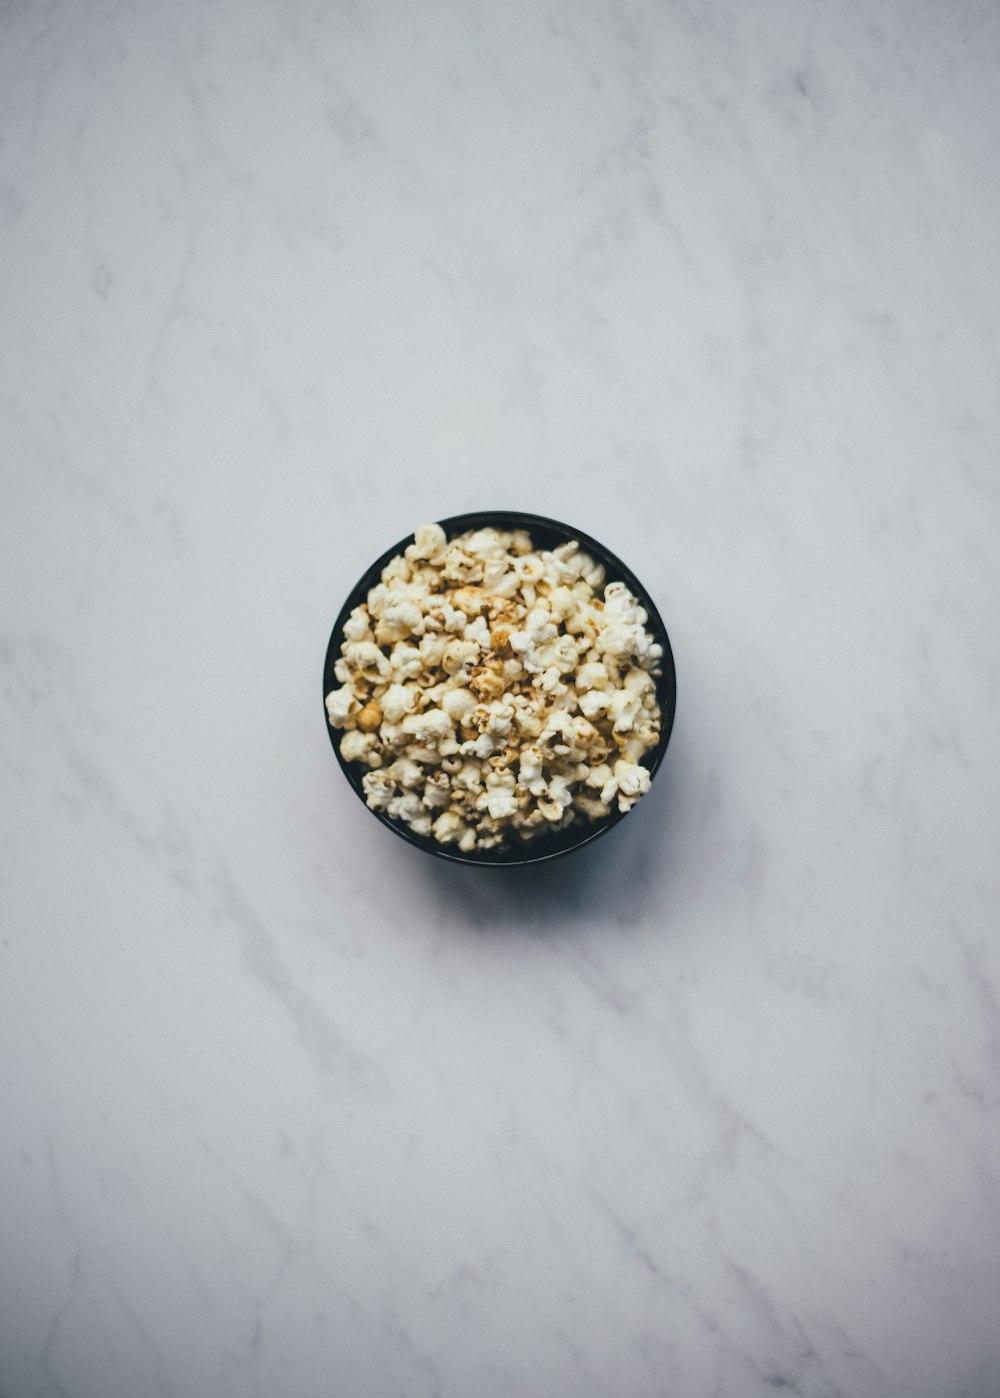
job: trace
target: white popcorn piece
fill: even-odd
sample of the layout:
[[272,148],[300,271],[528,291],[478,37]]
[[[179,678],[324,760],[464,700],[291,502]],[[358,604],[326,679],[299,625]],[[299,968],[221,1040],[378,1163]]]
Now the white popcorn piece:
[[519,764],[519,780],[521,784],[529,794],[536,796],[544,795],[547,790],[547,784],[543,775],[544,758],[541,750],[536,745],[521,749]]
[[558,627],[548,610],[537,604],[528,614],[523,628],[511,632],[509,641],[511,648],[519,657],[527,670],[534,673],[540,672],[547,668],[549,663],[546,648],[548,643],[555,640],[558,634]]
[[610,695],[607,711],[608,718],[611,720],[614,733],[629,733],[632,729],[641,707],[641,701],[639,696],[633,692],[625,690],[617,690]]
[[446,674],[453,676],[463,672],[468,673],[469,668],[474,664],[481,654],[481,646],[475,639],[453,638],[447,642],[441,660],[441,664]]
[[606,665],[599,662],[587,662],[581,665],[576,672],[574,683],[580,693],[597,689],[602,690],[609,687],[610,679]]
[[488,625],[484,617],[480,615],[467,623],[464,629],[463,635],[466,642],[475,645],[479,651],[488,651],[491,644],[491,637]]
[[541,558],[536,554],[529,554],[514,559],[513,567],[515,574],[522,583],[538,583],[545,575],[545,566]]
[[434,744],[419,744],[414,742],[406,749],[407,755],[412,761],[426,765],[438,765],[441,759],[440,745]]
[[477,707],[478,701],[475,695],[468,688],[458,687],[447,691],[441,698],[440,703],[443,710],[453,722],[459,723]]
[[414,543],[406,550],[407,556],[414,560],[423,559],[434,561],[443,556],[447,543],[445,532],[438,523],[420,526],[415,532]]
[[534,549],[528,532],[482,529],[450,541],[439,524],[418,528],[412,544],[387,564],[364,604],[351,611],[334,669],[339,685],[325,697],[330,725],[344,730],[339,747],[345,759],[366,766],[361,785],[368,804],[443,844],[457,844],[461,851],[496,848],[515,836],[527,840],[573,821],[605,819],[615,806],[626,812],[649,788],[649,773],[642,760],[657,745],[660,719],[654,676],[663,651],[645,628],[647,614],[623,582],[604,583],[604,569],[573,541],[550,551]]
[[614,770],[620,793],[627,797],[635,797],[648,791],[650,783],[650,776],[648,770],[640,765],[621,760],[615,763]]
[[578,612],[580,605],[580,600],[569,586],[562,584],[553,589],[547,599],[550,612],[561,621],[565,621]]
[[451,719],[443,710],[431,708],[421,713],[407,715],[401,722],[402,731],[418,744],[430,744],[455,735]]
[[602,654],[607,657],[628,657],[636,654],[636,642],[634,629],[622,623],[616,622],[609,622],[600,629],[596,644]]
[[348,684],[344,684],[326,695],[325,702],[329,721],[332,726],[338,728],[346,726],[349,722],[361,709],[361,704]]
[[395,819],[400,819],[410,824],[426,814],[424,805],[419,794],[412,791],[405,791],[393,797],[388,803],[386,809],[388,815]]
[[545,723],[540,739],[542,743],[567,739],[572,737],[572,716],[564,709],[554,709],[549,715]]
[[371,630],[369,614],[365,606],[354,607],[344,627],[344,637],[350,641],[373,640]]
[[551,796],[547,794],[538,798],[537,809],[545,820],[550,823],[557,823],[562,820],[564,813],[564,807],[557,801],[553,800]]
[[469,555],[475,557],[497,557],[502,550],[501,538],[497,530],[487,527],[468,535],[464,543],[465,552]]
[[446,774],[442,772],[430,773],[424,787],[422,797],[424,805],[427,809],[438,809],[451,805],[451,786]]
[[557,638],[550,651],[550,664],[555,665],[561,674],[566,674],[576,669],[579,659],[579,653],[575,641],[568,635],[563,635]]
[[557,774],[550,779],[548,786],[548,798],[558,804],[564,812],[569,807],[573,800],[570,778],[564,775]]
[[405,680],[416,678],[423,670],[425,662],[420,650],[416,646],[404,641],[400,641],[393,647],[389,657],[390,675],[394,682],[399,683]]
[[560,667],[552,665],[545,669],[538,678],[538,686],[543,693],[554,696],[561,696],[567,692],[567,686],[562,683]]
[[377,747],[378,740],[374,734],[355,729],[346,732],[340,743],[340,753],[346,762],[361,762],[371,767],[381,766],[383,759]]
[[462,583],[482,580],[482,562],[471,556],[461,544],[452,543],[445,552],[441,571],[443,579],[450,582]]
[[386,775],[403,788],[412,789],[424,783],[424,768],[410,756],[401,756],[385,768]]
[[607,713],[613,693],[597,690],[590,690],[580,696],[578,702],[581,713],[589,720],[593,721],[603,714]]
[[517,573],[508,567],[508,563],[502,558],[492,558],[484,565],[483,584],[484,591],[495,596],[509,598],[514,596],[517,591],[519,579]]
[[388,586],[397,581],[410,582],[413,576],[410,563],[403,554],[391,559],[384,567],[381,576],[382,583]]
[[649,789],[650,777],[648,769],[638,764],[619,759],[614,765],[613,772],[601,789],[600,795],[602,802],[609,802],[618,794],[618,806],[621,811],[627,811]]
[[567,735],[575,746],[583,749],[587,749],[596,745],[601,742],[601,735],[596,727],[584,716],[577,715],[572,718],[570,729]]
[[642,696],[648,696],[651,704],[655,707],[655,683],[650,673],[646,670],[633,667],[625,675],[623,681],[623,687],[632,693]]
[[441,665],[447,647],[449,643],[447,635],[426,634],[420,639],[419,652],[424,669],[432,670]]
[[512,817],[518,811],[518,802],[515,793],[515,780],[513,774],[507,771],[488,773],[485,782],[485,787],[475,800],[476,811],[486,811],[491,821],[502,822]]
[[476,792],[483,786],[483,770],[477,762],[465,760],[453,780],[453,785],[456,789],[468,792]]
[[383,718],[390,723],[396,723],[415,708],[416,704],[418,691],[414,685],[408,684],[392,683],[380,700]]
[[441,844],[450,844],[460,840],[469,828],[458,812],[450,809],[439,815],[432,825],[432,832],[435,839]]
[[420,636],[425,629],[423,611],[411,594],[399,589],[393,589],[387,593],[380,618],[374,632],[378,640],[380,627],[393,635],[385,634],[380,644],[395,642],[404,640],[409,636]]
[[385,770],[370,770],[362,777],[362,786],[365,793],[367,804],[374,810],[384,810],[395,793],[395,783]]
[[490,734],[483,733],[473,740],[469,740],[460,745],[460,751],[463,756],[477,758],[482,761],[491,756],[496,750],[496,742]]
[[520,735],[531,741],[537,738],[541,734],[544,718],[541,709],[534,706],[525,695],[515,695],[513,701],[515,712],[515,724]]
[[372,641],[348,642],[343,649],[342,658],[350,675],[358,675],[371,681],[387,678],[390,672],[389,660],[380,647]]
[[487,788],[476,800],[476,809],[480,811],[485,810],[493,821],[504,821],[515,815],[518,809],[518,805],[514,792],[499,788]]
[[585,556],[586,561],[581,573],[582,578],[594,591],[603,585],[606,575],[606,571],[604,565]]
[[468,616],[464,611],[445,604],[442,613],[443,628],[449,635],[462,635],[468,622]]
[[464,613],[467,621],[481,614],[489,607],[490,599],[487,593],[479,585],[466,585],[456,589],[452,594],[452,604],[455,609]]
[[425,681],[417,686],[417,698],[418,706],[425,708],[440,708],[443,699],[450,692],[451,678],[445,675],[438,683],[429,683]]

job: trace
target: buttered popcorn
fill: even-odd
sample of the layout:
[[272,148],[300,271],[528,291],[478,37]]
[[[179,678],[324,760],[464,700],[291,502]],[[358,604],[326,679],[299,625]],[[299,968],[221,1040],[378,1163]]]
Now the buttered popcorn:
[[329,723],[344,732],[339,745],[343,759],[368,767],[361,783],[369,806],[407,824],[414,832],[467,851],[492,848],[570,824],[630,809],[649,788],[650,776],[641,759],[658,743],[661,718],[654,684],[663,650],[646,629],[647,614],[623,582],[605,583],[605,570],[573,541],[550,550],[535,550],[528,532],[479,528],[449,541],[439,524],[419,527],[412,544],[388,563],[364,603],[351,612],[334,672],[340,685],[325,697]]

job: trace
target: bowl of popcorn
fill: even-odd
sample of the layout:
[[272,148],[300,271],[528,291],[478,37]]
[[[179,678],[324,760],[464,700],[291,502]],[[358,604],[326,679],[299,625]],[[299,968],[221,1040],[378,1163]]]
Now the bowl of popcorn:
[[383,824],[427,853],[466,864],[503,866],[539,863],[590,843],[624,818],[648,790],[670,739],[676,700],[675,668],[666,629],[648,593],[622,561],[594,539],[555,520],[513,511],[464,514],[420,527],[373,562],[347,598],[330,636],[324,671],[324,700],[328,734],[341,767],[357,795]]

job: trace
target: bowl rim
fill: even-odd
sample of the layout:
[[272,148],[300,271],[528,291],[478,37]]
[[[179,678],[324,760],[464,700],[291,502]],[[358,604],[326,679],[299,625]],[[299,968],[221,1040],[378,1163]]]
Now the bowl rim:
[[[533,842],[498,850],[464,852],[412,831],[408,825],[368,806],[360,781],[366,769],[343,758],[339,746],[341,731],[330,725],[325,706],[326,695],[339,685],[333,670],[343,642],[343,627],[353,608],[361,604],[379,580],[383,568],[415,540],[413,532],[383,552],[361,575],[346,597],[335,620],[327,646],[323,676],[324,725],[339,766],[366,810],[396,835],[425,852],[449,862],[480,868],[520,867],[548,862],[590,845],[632,812],[617,810],[588,825],[573,825]],[[653,779],[662,763],[670,739],[676,714],[676,669],[672,646],[663,620],[649,593],[631,569],[605,545],[588,534],[554,518],[527,512],[508,510],[480,510],[444,517],[437,522],[449,538],[487,526],[502,530],[527,529],[536,548],[552,548],[559,544],[539,544],[533,535],[540,532],[558,535],[561,543],[572,540],[606,567],[608,581],[624,581],[648,614],[647,626],[663,648],[660,677],[654,677],[661,711],[661,730],[656,747],[641,760]]]

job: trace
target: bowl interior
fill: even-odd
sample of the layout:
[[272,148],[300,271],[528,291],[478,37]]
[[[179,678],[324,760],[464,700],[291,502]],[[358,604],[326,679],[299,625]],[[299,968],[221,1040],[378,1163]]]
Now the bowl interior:
[[[661,711],[661,731],[657,746],[642,759],[652,778],[662,761],[672,731],[676,702],[676,678],[673,656],[665,626],[649,594],[628,567],[606,547],[583,532],[555,520],[527,513],[503,511],[483,511],[453,516],[439,521],[449,539],[469,531],[490,526],[503,530],[527,529],[536,548],[549,550],[572,539],[605,567],[608,581],[624,581],[648,613],[647,627],[664,649],[660,677],[656,680],[657,696]],[[330,727],[324,706],[324,721],[333,749],[345,776],[370,814],[410,843],[439,858],[476,866],[520,866],[541,862],[587,845],[618,823],[627,814],[615,810],[601,821],[575,823],[564,829],[541,834],[528,843],[513,838],[505,849],[464,852],[413,832],[407,825],[367,806],[361,780],[367,768],[344,760],[339,749],[341,731]],[[326,654],[323,696],[339,685],[333,670],[343,642],[343,627],[351,611],[367,599],[368,592],[379,581],[382,569],[414,540],[412,534],[392,546],[369,567],[350,592],[334,624]]]

